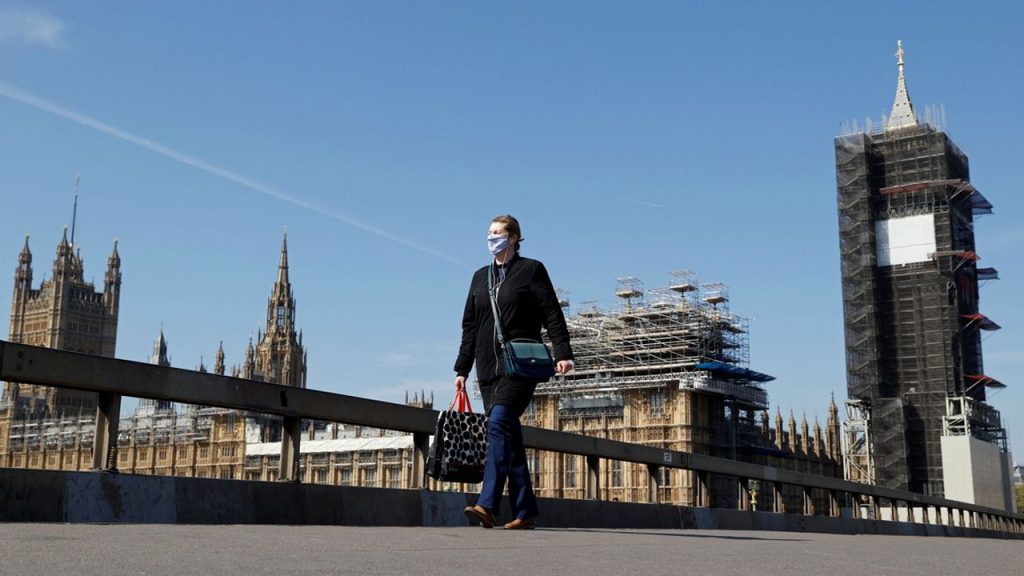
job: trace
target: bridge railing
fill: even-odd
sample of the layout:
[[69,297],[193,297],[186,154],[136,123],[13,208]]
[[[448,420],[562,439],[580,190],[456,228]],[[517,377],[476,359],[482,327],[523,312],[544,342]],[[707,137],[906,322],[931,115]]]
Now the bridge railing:
[[[434,432],[438,411],[310,389],[302,389],[206,373],[0,341],[0,381],[68,388],[99,393],[91,468],[105,471],[114,467],[122,395],[277,415],[283,418],[280,467],[280,480],[298,481],[302,419],[312,419],[409,432],[414,440],[413,474],[414,487],[421,487],[429,437]],[[828,515],[838,516],[845,495],[868,506],[874,519],[881,519],[881,509],[888,506],[892,520],[903,510],[910,522],[936,522],[1019,534],[1024,533],[1024,514],[914,493],[750,463],[539,428],[524,428],[524,444],[533,449],[583,456],[587,463],[585,497],[599,499],[601,459],[638,463],[648,468],[648,501],[657,502],[661,467],[694,471],[697,506],[710,506],[710,474],[733,478],[737,482],[739,509],[751,509],[751,480],[773,491],[776,510],[780,512],[783,486],[797,486],[803,493],[803,514],[815,515],[813,490],[824,491],[829,497]]]

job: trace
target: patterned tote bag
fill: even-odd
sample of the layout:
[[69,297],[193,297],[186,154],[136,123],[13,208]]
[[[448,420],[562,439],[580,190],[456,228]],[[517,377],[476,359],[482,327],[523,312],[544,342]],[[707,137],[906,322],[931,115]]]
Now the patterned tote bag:
[[448,410],[440,413],[436,427],[434,438],[429,450],[426,471],[429,476],[442,481],[464,483],[478,483],[482,481],[487,444],[487,417],[483,414],[473,413],[468,396],[464,389],[458,392]]

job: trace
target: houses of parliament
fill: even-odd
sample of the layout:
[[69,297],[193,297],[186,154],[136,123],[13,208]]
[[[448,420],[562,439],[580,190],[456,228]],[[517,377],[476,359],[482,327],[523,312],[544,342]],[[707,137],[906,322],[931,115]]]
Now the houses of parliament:
[[[122,416],[113,466],[122,473],[259,481],[278,481],[281,423],[271,416],[200,406],[176,406],[169,402],[141,399],[133,414]],[[33,286],[33,256],[27,236],[15,268],[9,341],[110,357],[115,356],[119,310],[122,264],[116,241],[108,259],[102,290],[84,280],[83,257],[66,232],[57,247],[49,278]],[[539,395],[523,417],[526,424],[706,454],[715,454],[716,428],[723,425],[707,415],[721,411],[721,403],[698,390],[683,389],[670,383],[661,390],[623,390],[617,411],[566,413],[567,402],[556,393]],[[7,382],[0,400],[0,467],[87,471],[91,466],[97,401],[92,393]],[[398,488],[412,487],[413,440],[410,435],[333,423],[306,421],[300,456],[300,480],[307,483]],[[275,280],[267,303],[265,327],[246,348],[242,365],[226,369],[223,343],[216,352],[213,373],[303,388],[307,386],[307,355],[296,322],[295,301],[289,276],[287,235],[282,244]],[[739,457],[791,470],[842,477],[838,413],[833,401],[824,433],[816,421],[812,433],[805,417],[799,429],[792,414],[785,431],[779,411],[772,430],[767,411],[744,414],[758,448]],[[584,467],[577,456],[530,452],[528,456],[537,494],[542,497],[582,497]],[[602,465],[601,499],[645,502],[648,470],[630,463],[610,462]],[[664,470],[659,501],[692,506],[695,496],[687,472]],[[153,347],[151,363],[169,367],[168,344],[161,329]],[[424,393],[405,398],[407,404],[431,409],[434,399]],[[472,490],[473,486],[448,486],[431,483],[432,488]],[[202,361],[195,370],[208,371]]]

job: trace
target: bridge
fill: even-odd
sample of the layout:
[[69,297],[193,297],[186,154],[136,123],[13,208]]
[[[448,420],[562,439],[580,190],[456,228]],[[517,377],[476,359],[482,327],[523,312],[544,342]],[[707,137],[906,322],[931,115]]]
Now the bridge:
[[[98,392],[92,473],[0,468],[0,522],[31,522],[384,526],[406,538],[434,540],[437,534],[419,532],[409,527],[442,527],[485,547],[502,546],[499,539],[487,545],[489,535],[464,536],[462,508],[475,498],[474,494],[428,491],[421,481],[428,443],[439,412],[350,396],[0,341],[0,380]],[[583,456],[586,461],[586,500],[542,499],[543,527],[564,530],[558,538],[577,533],[583,542],[596,538],[625,538],[624,542],[680,542],[685,534],[649,532],[670,529],[766,531],[779,532],[770,536],[684,533],[695,540],[750,541],[797,538],[782,532],[817,533],[806,538],[825,541],[823,534],[918,535],[1024,539],[1024,515],[941,498],[719,458],[537,428],[525,428],[524,439],[529,448]],[[118,432],[120,397],[132,396],[282,416],[281,482],[147,476],[111,473]],[[309,485],[297,482],[303,418],[405,431],[414,437],[414,490]],[[627,461],[647,466],[649,487],[647,503],[602,502],[598,500],[601,460]],[[660,466],[695,472],[698,507],[684,507],[657,503]],[[784,486],[797,486],[804,494],[802,511],[753,511],[750,489],[752,480],[779,494]],[[712,476],[734,480],[740,497],[736,509],[714,507],[709,488]],[[74,538],[114,538],[118,530],[89,529]],[[826,510],[814,509],[813,490],[829,494]],[[64,527],[32,527],[57,539]],[[598,537],[605,530],[647,530]],[[4,525],[5,534],[18,529]]]
[[113,574],[167,574],[190,575],[223,574],[317,576],[328,574],[420,575],[545,574],[600,576],[642,575],[761,576],[827,575],[832,576],[900,576],[970,574],[1013,576],[1021,574],[1021,542],[991,539],[897,537],[874,535],[849,536],[811,533],[708,530],[623,530],[539,528],[535,531],[502,531],[465,527],[416,528],[398,527],[292,526],[130,525],[0,524],[0,555],[3,574],[72,574],[86,576],[109,576]]

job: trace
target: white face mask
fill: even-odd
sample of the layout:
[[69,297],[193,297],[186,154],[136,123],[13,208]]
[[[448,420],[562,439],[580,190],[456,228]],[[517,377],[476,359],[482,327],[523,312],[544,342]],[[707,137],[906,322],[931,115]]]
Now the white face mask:
[[496,256],[508,248],[509,244],[509,237],[505,235],[490,234],[487,238],[488,250],[492,256]]

